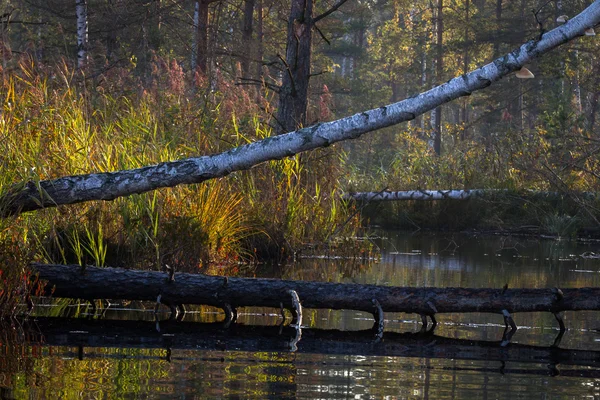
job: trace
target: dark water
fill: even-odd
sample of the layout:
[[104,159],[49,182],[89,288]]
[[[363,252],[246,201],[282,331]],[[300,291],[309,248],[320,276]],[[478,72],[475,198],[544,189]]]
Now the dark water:
[[[292,327],[279,328],[278,309],[242,309],[237,323],[223,331],[221,312],[203,307],[192,310],[182,323],[154,322],[151,307],[145,310],[134,304],[110,306],[102,318],[80,318],[74,323],[64,319],[43,317],[3,329],[0,338],[0,398],[178,398],[217,398],[398,399],[495,398],[559,399],[600,398],[600,314],[595,312],[566,312],[567,331],[557,347],[553,345],[560,330],[550,313],[516,314],[515,319],[519,329],[508,344],[502,342],[504,326],[501,316],[485,314],[439,315],[435,334],[418,334],[421,319],[411,314],[386,314],[386,330],[382,339],[369,330],[374,322],[369,314],[346,311],[306,310],[300,338]],[[458,235],[409,235],[386,232],[372,242],[375,249],[380,249],[381,259],[371,264],[339,259],[306,259],[285,268],[283,275],[279,269],[250,271],[258,276],[275,275],[281,278],[407,286],[504,287],[580,287],[600,285],[600,261],[583,257],[592,252],[600,253],[600,244],[532,240],[512,237],[475,238]],[[62,307],[63,312],[85,316],[86,305]],[[58,313],[58,307],[36,307],[37,316]]]

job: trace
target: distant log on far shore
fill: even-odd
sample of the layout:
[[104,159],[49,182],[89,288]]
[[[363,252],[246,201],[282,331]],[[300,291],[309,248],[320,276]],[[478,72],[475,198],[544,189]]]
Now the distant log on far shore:
[[[420,190],[398,191],[362,192],[350,192],[343,195],[343,199],[364,202],[396,201],[417,200],[431,201],[436,200],[464,200],[479,196],[480,197],[499,194],[510,194],[511,192],[505,189],[471,189],[469,190]],[[590,192],[568,193],[529,190],[521,192],[515,192],[515,196],[540,196],[552,198],[563,196],[575,196],[586,199],[595,198],[595,194]]]

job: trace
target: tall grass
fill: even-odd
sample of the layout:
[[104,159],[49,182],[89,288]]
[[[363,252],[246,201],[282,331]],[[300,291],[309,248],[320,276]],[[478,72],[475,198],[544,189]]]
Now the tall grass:
[[[2,224],[4,235],[27,250],[24,264],[31,260],[160,269],[167,263],[181,270],[195,271],[210,264],[277,256],[313,242],[326,240],[346,217],[337,188],[343,156],[334,148],[264,164],[250,171],[235,174],[225,179],[161,190],[106,202],[92,202],[27,213]],[[136,168],[163,161],[217,152],[271,135],[268,118],[244,91],[221,79],[217,91],[206,90],[207,81],[200,76],[186,76],[176,64],[156,57],[152,83],[143,85],[126,71],[113,69],[104,76],[91,79],[74,72],[66,64],[50,67],[36,65],[24,58],[0,84],[0,192],[19,182],[44,180],[67,175]]]

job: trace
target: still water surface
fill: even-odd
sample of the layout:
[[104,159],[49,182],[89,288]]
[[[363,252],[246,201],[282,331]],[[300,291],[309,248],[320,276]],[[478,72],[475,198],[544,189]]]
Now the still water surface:
[[[508,345],[501,346],[504,326],[501,316],[485,314],[439,315],[435,334],[418,335],[421,325],[418,316],[407,314],[386,314],[386,332],[381,340],[368,330],[374,322],[369,314],[349,311],[305,310],[301,338],[291,327],[279,328],[278,309],[242,309],[236,326],[222,330],[222,315],[217,310],[202,308],[191,311],[181,323],[153,322],[152,309],[129,311],[134,304],[110,306],[102,319],[79,318],[75,323],[56,318],[42,318],[24,323],[21,329],[4,328],[0,341],[0,398],[107,398],[163,398],[186,399],[198,398],[415,399],[480,398],[541,399],[600,399],[600,314],[595,312],[566,312],[567,331],[557,347],[552,347],[558,333],[558,325],[550,313],[516,314],[515,321],[520,327]],[[600,251],[600,244],[545,241],[511,237],[477,237],[457,235],[414,235],[386,232],[372,241],[380,251],[380,259],[373,263],[318,258],[304,259],[293,265],[248,271],[252,275],[294,279],[425,287],[504,287],[580,287],[600,285],[600,260],[584,257]],[[56,307],[36,307],[36,315],[50,315]],[[67,313],[85,315],[85,306],[66,308]]]

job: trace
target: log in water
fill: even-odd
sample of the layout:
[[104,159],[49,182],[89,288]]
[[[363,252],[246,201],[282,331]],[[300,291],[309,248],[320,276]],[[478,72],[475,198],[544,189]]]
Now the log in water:
[[33,264],[33,269],[38,272],[39,278],[49,282],[45,289],[48,296],[91,300],[102,299],[156,301],[172,307],[184,304],[210,305],[228,310],[250,306],[295,308],[290,293],[295,292],[303,308],[320,309],[348,309],[373,313],[378,321],[384,312],[396,312],[413,313],[432,317],[438,313],[458,313],[479,312],[503,314],[506,324],[513,325],[511,312],[553,312],[564,330],[559,313],[563,311],[600,310],[600,288],[561,289],[557,288],[538,289],[484,288],[454,288],[404,287],[283,280],[258,278],[238,278],[185,273],[173,274],[163,272],[131,270],[115,268],[82,267],[77,265]]

